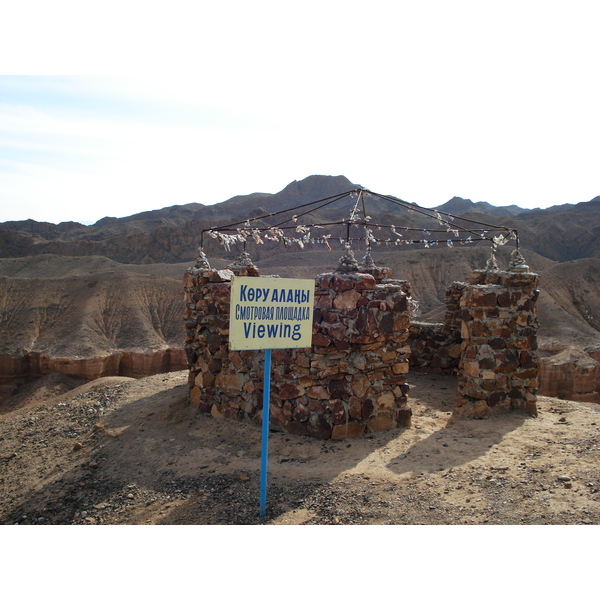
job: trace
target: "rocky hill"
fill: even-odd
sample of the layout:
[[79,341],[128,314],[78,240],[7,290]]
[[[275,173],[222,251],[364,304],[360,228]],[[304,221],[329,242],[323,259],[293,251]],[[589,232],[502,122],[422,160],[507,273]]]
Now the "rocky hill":
[[[29,375],[56,369],[89,378],[101,375],[139,375],[184,367],[182,318],[183,308],[181,280],[184,270],[196,260],[201,230],[292,208],[323,198],[330,198],[360,187],[344,177],[313,176],[290,184],[276,194],[257,193],[233,198],[211,207],[196,203],[150,211],[120,219],[107,217],[90,226],[73,223],[50,224],[31,221],[0,223],[0,375],[6,381],[16,375]],[[526,210],[515,206],[499,207],[454,197],[437,210],[478,221],[519,229],[522,252],[531,268],[541,274],[542,288],[539,303],[541,347],[549,357],[573,346],[583,351],[600,347],[600,306],[598,299],[600,264],[600,197],[574,205],[567,204],[546,209]],[[394,276],[411,281],[422,319],[435,320],[442,316],[445,287],[453,281],[464,280],[474,268],[482,268],[489,257],[489,244],[448,247],[429,247],[373,245],[372,255],[376,263],[392,267]],[[248,243],[248,251],[262,273],[293,277],[310,277],[335,268],[343,248],[336,236],[342,232],[339,226],[331,239],[331,252],[323,243],[285,248],[275,242]],[[418,228],[431,227],[431,220],[407,206],[374,195],[365,201],[371,222]],[[345,197],[297,220],[315,225],[346,219],[355,200]],[[203,244],[212,266],[222,267],[235,260],[243,248],[239,244],[228,249],[206,236]],[[506,265],[512,247],[508,244],[497,251],[500,265]],[[273,224],[277,220],[267,217],[256,223]]]
[[458,197],[453,197],[452,199],[437,208],[442,211],[456,215],[462,215],[470,213],[477,213],[502,217],[507,216],[514,216],[518,214],[523,213],[529,210],[513,205],[501,207],[497,207],[482,201],[476,202]]

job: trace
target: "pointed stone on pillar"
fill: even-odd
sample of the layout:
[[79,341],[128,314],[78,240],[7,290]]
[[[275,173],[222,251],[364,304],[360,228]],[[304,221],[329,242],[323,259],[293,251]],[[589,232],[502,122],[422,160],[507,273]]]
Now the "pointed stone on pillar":
[[202,249],[203,248],[198,248],[198,258],[197,258],[195,267],[198,269],[203,271],[208,270],[211,268],[207,258],[205,254]]
[[486,265],[486,271],[498,271],[499,269],[496,259],[496,252],[494,247],[492,247],[491,251],[491,255],[489,259],[487,260]]
[[252,261],[249,254],[246,252],[242,252],[236,261],[235,261],[226,267],[231,270],[235,275],[240,276],[245,276],[256,277],[260,276],[259,271]]
[[363,262],[364,269],[374,269],[377,267],[376,266],[371,256],[370,252],[368,252],[365,257],[365,258]]
[[336,272],[341,273],[359,272],[359,265],[349,244],[346,244],[346,251],[344,255],[340,258]]
[[509,270],[513,272],[529,272],[529,267],[526,263],[524,258],[518,249],[515,249],[511,254],[511,258],[509,264]]

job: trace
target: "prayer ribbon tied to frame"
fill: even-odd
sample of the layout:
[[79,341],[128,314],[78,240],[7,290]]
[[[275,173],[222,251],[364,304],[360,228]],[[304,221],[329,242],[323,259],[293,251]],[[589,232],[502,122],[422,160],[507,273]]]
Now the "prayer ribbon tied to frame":
[[[280,243],[285,247],[298,246],[301,250],[310,245],[320,244],[331,250],[334,243],[338,242],[344,248],[354,245],[366,251],[365,258],[369,256],[373,246],[393,247],[414,245],[430,248],[440,245],[450,247],[480,243],[490,243],[492,255],[488,265],[495,264],[495,253],[497,248],[504,245],[511,240],[515,240],[517,252],[520,248],[517,229],[492,224],[432,209],[425,208],[393,197],[376,193],[363,188],[357,188],[352,190],[276,212],[267,213],[242,221],[204,229],[201,234],[201,249],[203,253],[205,235],[215,239],[229,252],[234,245],[241,244],[245,253],[248,241],[263,245],[266,241]],[[384,201],[404,208],[409,212],[431,220],[432,226],[425,228],[389,223],[375,223],[366,211],[366,199]],[[348,197],[352,200],[349,217],[338,221],[318,221],[318,211],[341,201]]]

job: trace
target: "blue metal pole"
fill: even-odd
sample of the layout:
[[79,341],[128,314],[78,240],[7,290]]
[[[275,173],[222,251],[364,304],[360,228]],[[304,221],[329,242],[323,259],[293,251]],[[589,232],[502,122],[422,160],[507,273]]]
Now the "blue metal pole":
[[260,518],[266,515],[266,498],[267,476],[268,454],[268,439],[269,429],[270,387],[271,357],[271,349],[266,349],[264,358],[263,399],[262,426],[261,464],[260,493]]

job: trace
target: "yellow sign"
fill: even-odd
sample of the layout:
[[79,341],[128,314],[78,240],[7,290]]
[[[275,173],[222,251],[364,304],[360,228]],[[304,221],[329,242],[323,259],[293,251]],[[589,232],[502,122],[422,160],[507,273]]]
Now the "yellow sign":
[[312,328],[315,284],[313,280],[288,279],[255,277],[234,277],[232,281],[230,311],[229,350],[238,350],[297,348],[309,348],[312,344]]

